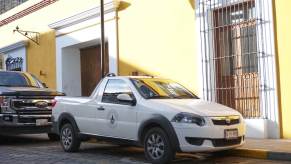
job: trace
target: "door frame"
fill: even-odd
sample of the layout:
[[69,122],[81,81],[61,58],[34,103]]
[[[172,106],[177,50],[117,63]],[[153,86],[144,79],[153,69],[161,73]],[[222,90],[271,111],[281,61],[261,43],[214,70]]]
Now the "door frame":
[[[56,76],[57,90],[62,92],[64,87],[63,80],[63,64],[62,57],[64,49],[69,48],[80,48],[93,45],[100,44],[101,32],[97,29],[101,29],[100,24],[96,24],[100,19],[100,6],[98,6],[93,8],[77,14],[55,22],[48,26],[56,31]],[[109,72],[112,73],[118,74],[118,31],[117,24],[118,18],[116,17],[118,8],[118,4],[111,0],[104,5],[105,17],[105,34],[106,42],[108,42],[109,66]]]
[[[247,124],[247,137],[262,138],[280,138],[280,128],[281,124],[280,119],[280,112],[278,104],[278,100],[277,69],[275,59],[276,59],[274,33],[273,2],[272,0],[261,1],[255,0],[256,6],[255,10],[256,14],[256,19],[260,21],[260,22],[256,29],[258,35],[257,46],[260,53],[259,58],[259,78],[261,79],[259,84],[260,90],[260,106],[263,112],[263,117],[259,118],[245,119]],[[212,14],[213,10],[225,5],[229,3],[233,4],[239,0],[230,1],[226,0],[215,0],[211,1],[201,0],[196,0],[196,8],[195,12],[196,18],[196,36],[198,36],[198,41],[195,43],[197,47],[197,67],[194,69],[197,69],[199,73],[198,81],[199,85],[198,95],[202,98],[209,101],[215,101],[216,94],[212,92],[215,87],[215,84],[213,66],[214,65],[211,59],[214,52],[214,40],[213,42],[214,35],[211,29],[214,23]],[[257,14],[259,13],[267,13],[265,14]]]

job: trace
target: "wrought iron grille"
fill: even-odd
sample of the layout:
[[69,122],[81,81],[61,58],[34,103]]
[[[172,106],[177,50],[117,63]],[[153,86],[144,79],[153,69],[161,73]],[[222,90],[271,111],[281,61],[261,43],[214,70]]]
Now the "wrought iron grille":
[[23,59],[22,57],[18,57],[14,58],[9,56],[6,60],[5,62],[6,66],[6,70],[11,71],[22,71],[23,69]]
[[28,0],[0,0],[0,15],[19,5],[27,1]]
[[245,118],[268,118],[273,116],[277,108],[276,103],[275,81],[274,52],[272,22],[272,0],[198,0],[198,14],[201,43],[201,50],[203,65],[203,90],[205,99],[215,101],[233,108],[239,111]]

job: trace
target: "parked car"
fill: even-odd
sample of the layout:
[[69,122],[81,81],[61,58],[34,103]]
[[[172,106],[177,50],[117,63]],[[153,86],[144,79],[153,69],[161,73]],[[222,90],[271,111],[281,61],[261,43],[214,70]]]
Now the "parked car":
[[48,137],[52,140],[56,140],[60,138],[56,134],[52,133],[52,122],[51,118],[52,114],[52,108],[55,104],[54,96],[63,96],[64,94],[47,88],[41,81],[31,74],[24,72],[0,71],[0,133],[18,134],[29,133],[48,133]]
[[138,146],[143,146],[146,159],[153,163],[167,163],[171,161],[177,152],[210,152],[231,149],[241,146],[244,142],[245,130],[245,125],[244,120],[240,113],[228,107],[212,102],[203,101],[179,84],[167,79],[148,77],[133,77],[107,76],[98,85],[90,97],[56,97],[57,103],[53,109],[54,129],[60,136],[61,145],[66,152],[73,152],[77,151],[83,138],[90,137],[112,142],[132,144]]

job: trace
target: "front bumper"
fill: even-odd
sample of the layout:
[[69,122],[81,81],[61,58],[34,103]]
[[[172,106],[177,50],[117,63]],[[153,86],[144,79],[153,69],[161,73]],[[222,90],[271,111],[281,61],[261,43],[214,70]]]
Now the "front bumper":
[[[172,124],[177,134],[180,146],[181,151],[184,152],[212,152],[230,149],[232,149],[243,145],[245,141],[244,137],[245,135],[245,123],[243,122],[235,125],[225,126],[219,126],[213,125],[205,126],[201,127],[193,124],[189,124],[173,123]],[[225,130],[228,129],[237,129],[238,131],[238,138],[229,140],[225,139]]]
[[[25,134],[30,133],[28,134],[37,133],[50,133],[52,128],[51,115],[27,115],[7,114],[0,114],[0,127],[1,133]],[[39,122],[36,120],[47,120],[47,122]]]

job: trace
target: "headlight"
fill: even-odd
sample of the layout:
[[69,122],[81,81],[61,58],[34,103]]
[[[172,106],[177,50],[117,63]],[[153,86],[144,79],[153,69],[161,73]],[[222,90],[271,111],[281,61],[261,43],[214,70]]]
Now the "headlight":
[[1,96],[0,97],[0,113],[4,113],[2,114],[9,113],[15,113],[15,111],[14,111],[9,108],[9,104],[10,100],[9,97]]
[[181,123],[191,123],[196,124],[200,126],[204,126],[205,125],[205,121],[203,117],[193,114],[189,113],[180,113],[176,115],[172,120],[172,122]]

